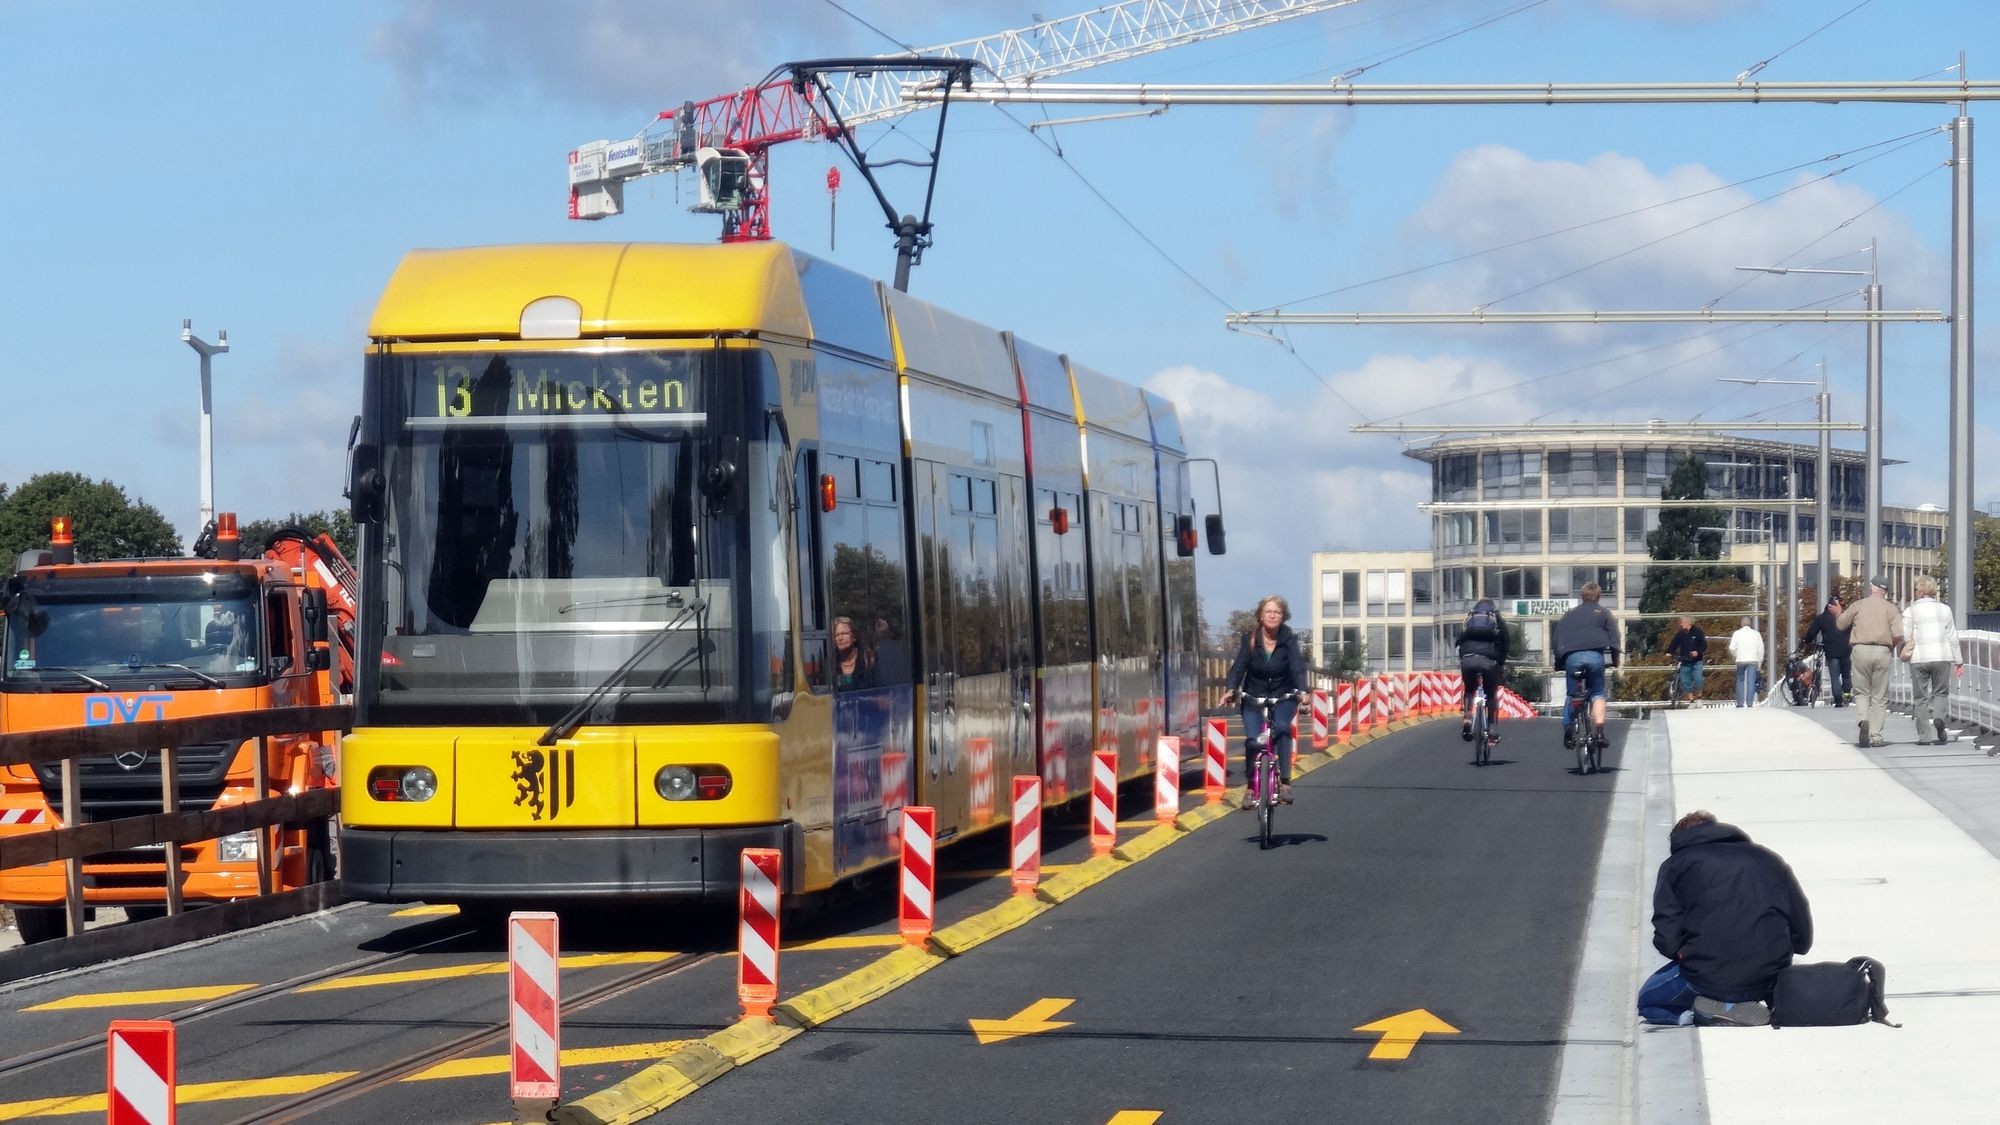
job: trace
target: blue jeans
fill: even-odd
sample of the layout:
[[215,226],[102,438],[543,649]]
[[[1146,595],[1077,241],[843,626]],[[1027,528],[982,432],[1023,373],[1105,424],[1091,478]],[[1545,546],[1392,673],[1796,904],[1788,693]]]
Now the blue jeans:
[[1698,993],[1682,978],[1680,963],[1669,961],[1644,982],[1637,996],[1638,1013],[1648,1023],[1673,1025],[1681,1022],[1682,1013],[1690,1012]]
[[1756,703],[1756,690],[1759,668],[1758,664],[1738,662],[1736,666],[1735,691],[1735,702],[1738,707],[1751,707]]
[[[1273,723],[1276,728],[1273,737],[1272,748],[1277,756],[1278,776],[1282,784],[1290,784],[1292,740],[1290,730],[1292,720],[1298,709],[1298,703],[1290,698],[1273,706]],[[1260,708],[1246,705],[1240,709],[1247,748],[1251,739],[1263,734],[1263,714]],[[1256,751],[1246,749],[1244,766],[1246,786],[1255,786]]]
[[[1568,653],[1564,661],[1565,680],[1568,690],[1565,701],[1564,724],[1566,730],[1573,715],[1573,709],[1583,702],[1606,698],[1606,655],[1598,650]],[[1581,670],[1585,680],[1583,700],[1579,701],[1574,692],[1574,674]]]
[[1704,663],[1700,660],[1690,663],[1681,663],[1677,672],[1680,694],[1684,697],[1692,696],[1700,692],[1703,684]]

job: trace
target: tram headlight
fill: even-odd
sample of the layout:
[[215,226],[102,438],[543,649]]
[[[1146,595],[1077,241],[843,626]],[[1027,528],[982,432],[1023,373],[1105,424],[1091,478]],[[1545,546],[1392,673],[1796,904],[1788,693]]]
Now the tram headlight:
[[436,774],[430,768],[420,766],[406,769],[400,779],[400,791],[404,800],[415,802],[425,802],[436,796],[438,787]]
[[655,791],[667,801],[718,800],[728,796],[733,788],[733,778],[728,769],[720,765],[704,764],[695,766],[679,765],[664,766],[655,773]]
[[374,800],[385,802],[426,802],[436,797],[438,789],[437,775],[430,768],[421,766],[407,767],[384,766],[373,769],[368,778],[367,791]]
[[661,797],[670,801],[684,801],[694,799],[697,794],[696,773],[688,766],[670,765],[660,769],[655,775],[655,789]]

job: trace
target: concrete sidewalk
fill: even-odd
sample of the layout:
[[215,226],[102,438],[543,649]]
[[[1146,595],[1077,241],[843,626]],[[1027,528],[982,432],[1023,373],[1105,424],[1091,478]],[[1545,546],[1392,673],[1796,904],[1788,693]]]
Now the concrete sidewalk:
[[[1661,792],[1669,773],[1654,762],[1651,805],[1665,799],[1675,815],[1704,807],[1785,857],[1796,872],[1815,913],[1816,944],[1804,960],[1836,961],[1867,954],[1887,965],[1889,1012],[1905,1027],[1656,1029],[1640,1027],[1641,1121],[1685,1120],[1690,1101],[1704,1103],[1711,1122],[1974,1122],[2000,1119],[2000,1069],[1989,1062],[2000,1041],[2000,763],[1969,739],[1941,747],[1915,746],[1911,719],[1891,716],[1887,735],[1898,742],[1866,753],[1854,746],[1854,710],[1758,708],[1673,713],[1664,717],[1667,737],[1652,744],[1670,757],[1671,796]],[[1665,830],[1650,815],[1640,888],[1643,935],[1639,977],[1661,962],[1650,949],[1650,893]],[[1700,1089],[1661,1099],[1662,1060],[1669,1060]]]

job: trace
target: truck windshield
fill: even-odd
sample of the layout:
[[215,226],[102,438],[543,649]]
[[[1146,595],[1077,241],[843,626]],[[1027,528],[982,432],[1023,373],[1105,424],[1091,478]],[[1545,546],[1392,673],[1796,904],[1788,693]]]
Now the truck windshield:
[[244,577],[224,575],[177,575],[32,582],[5,622],[6,660],[0,679],[8,691],[93,691],[93,683],[115,685],[122,678],[141,677],[157,683],[185,676],[192,686],[238,686],[263,674],[262,648],[254,586]]
[[592,721],[729,715],[742,700],[751,654],[766,642],[744,639],[748,622],[744,416],[760,418],[762,354],[704,349],[414,354],[383,360],[376,377],[388,502],[381,535],[375,592],[380,661],[362,661],[362,698],[377,720],[445,721],[452,711],[547,723],[610,679],[616,687]]

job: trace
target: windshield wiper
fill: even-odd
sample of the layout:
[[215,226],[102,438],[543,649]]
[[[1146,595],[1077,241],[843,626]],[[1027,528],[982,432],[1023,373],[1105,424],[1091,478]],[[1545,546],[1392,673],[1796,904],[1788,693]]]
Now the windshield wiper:
[[37,672],[61,672],[70,674],[84,681],[96,689],[103,691],[109,691],[113,690],[109,685],[75,668],[58,666],[44,666],[36,668]]
[[[706,602],[697,596],[679,614],[637,648],[635,652],[610,673],[595,688],[544,731],[537,741],[537,745],[550,746],[557,741],[573,735],[591,709],[641,663],[661,646],[690,615],[697,615],[706,609]],[[697,638],[697,649],[706,643],[705,631],[699,631]]]
[[684,596],[678,589],[637,595],[603,598],[567,603],[557,608],[557,614],[567,614],[578,609],[617,606],[648,605],[663,601],[671,608],[683,606]]
[[220,688],[226,686],[222,680],[212,675],[183,664],[167,662],[143,662],[138,664],[126,666],[133,668],[166,668],[181,671],[197,678],[207,686]]

